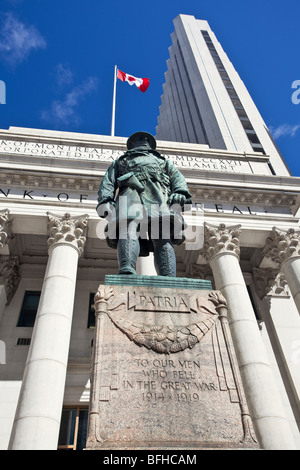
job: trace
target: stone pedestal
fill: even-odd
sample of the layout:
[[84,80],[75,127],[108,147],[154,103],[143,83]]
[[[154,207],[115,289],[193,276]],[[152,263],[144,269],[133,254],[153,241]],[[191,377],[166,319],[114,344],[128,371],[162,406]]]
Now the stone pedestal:
[[[119,285],[116,275],[107,281],[115,281],[113,285],[100,285],[95,298],[96,325],[92,366],[91,394],[87,446],[87,450],[100,449],[167,449],[258,448],[243,392],[228,327],[226,301],[220,292],[207,289],[207,282],[198,280],[187,279],[189,288],[184,288],[182,279],[164,279],[165,283],[171,283],[172,287],[162,287],[160,277],[139,276],[139,286],[134,285],[133,276],[127,276],[129,285]],[[150,280],[156,283],[154,288]]]

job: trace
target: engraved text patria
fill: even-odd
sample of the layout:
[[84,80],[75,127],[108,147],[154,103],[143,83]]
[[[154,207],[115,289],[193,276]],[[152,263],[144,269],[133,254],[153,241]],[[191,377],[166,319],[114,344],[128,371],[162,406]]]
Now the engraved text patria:
[[190,312],[189,301],[188,296],[182,296],[170,295],[166,296],[160,295],[150,295],[145,293],[140,293],[136,295],[131,295],[129,298],[129,307],[134,307],[135,310],[166,311],[175,311]]

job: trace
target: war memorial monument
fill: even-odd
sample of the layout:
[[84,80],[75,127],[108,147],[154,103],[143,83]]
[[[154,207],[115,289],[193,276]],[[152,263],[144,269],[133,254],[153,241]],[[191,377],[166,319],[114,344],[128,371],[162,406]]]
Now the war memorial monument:
[[[210,281],[182,278],[176,278],[176,262],[173,245],[184,241],[184,222],[181,211],[186,204],[191,204],[191,197],[184,178],[178,170],[155,150],[156,140],[146,132],[137,132],[128,139],[127,152],[109,167],[99,189],[98,214],[108,216],[107,243],[118,250],[119,275],[107,276],[105,284],[99,286],[95,299],[96,324],[87,449],[144,449],[257,448],[257,443],[239,374],[227,320],[227,303],[221,292],[212,290]],[[146,257],[153,250],[157,276],[136,276],[135,265],[141,250]]]

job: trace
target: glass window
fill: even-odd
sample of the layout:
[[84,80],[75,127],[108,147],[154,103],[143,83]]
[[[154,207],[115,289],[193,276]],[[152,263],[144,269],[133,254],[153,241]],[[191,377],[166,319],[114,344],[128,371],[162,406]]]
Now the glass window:
[[231,88],[227,88],[227,91],[229,95],[231,98],[235,98],[238,99],[238,96],[234,88],[233,87]]
[[253,130],[252,124],[251,123],[249,119],[247,118],[242,118],[240,119],[243,126],[245,130]]
[[35,320],[38,308],[40,297],[41,291],[25,291],[24,297],[17,325],[19,327],[33,327]]
[[243,110],[243,107],[241,101],[237,98],[235,98],[231,97],[232,102],[235,108],[237,108],[241,110],[242,108]]
[[223,82],[226,88],[229,89],[234,89],[234,88],[230,80],[228,79],[223,79]]
[[222,65],[223,68],[223,65],[221,59],[220,60],[219,56],[213,56],[213,61],[214,59],[215,64]]
[[220,63],[216,63],[216,66],[219,71],[225,72],[226,71],[222,63],[218,64]]
[[88,319],[88,323],[87,327],[90,328],[94,328],[95,326],[95,316],[94,301],[95,293],[91,293],[89,298],[89,302]]
[[69,446],[73,446],[75,432],[76,418],[76,409],[66,409],[62,411],[62,413],[59,438],[58,445],[59,447],[63,447],[65,448]]
[[207,46],[210,51],[214,51],[216,52],[215,46],[214,46],[212,42],[206,42]]
[[264,154],[265,154],[265,152],[261,144],[259,143],[254,143],[250,141],[251,144],[254,151],[256,152],[260,152]]
[[[256,134],[254,133],[249,133],[252,131],[248,132],[247,133],[248,139],[249,139],[251,143],[258,144],[260,144],[260,142]],[[254,132],[253,130],[252,132]]]
[[58,450],[83,450],[86,444],[88,416],[88,409],[76,407],[77,408],[67,408],[63,409],[62,413],[58,446]]
[[88,416],[88,409],[81,409],[79,412],[78,432],[76,450],[82,450],[85,448],[86,444],[87,436]]
[[248,120],[248,117],[244,109],[242,108],[238,109],[236,109],[236,111],[239,117],[242,118],[247,118]]
[[226,71],[225,70],[223,71],[219,71],[220,75],[222,79],[228,79],[229,81],[229,77]]

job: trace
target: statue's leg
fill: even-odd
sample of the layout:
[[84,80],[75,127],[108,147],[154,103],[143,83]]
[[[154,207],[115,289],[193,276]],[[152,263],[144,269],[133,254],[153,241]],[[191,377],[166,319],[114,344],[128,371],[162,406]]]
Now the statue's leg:
[[118,252],[119,274],[136,274],[135,268],[140,249],[139,240],[137,234],[137,225],[132,222],[129,225],[129,226],[120,231],[119,236],[117,254]]
[[171,240],[160,239],[152,240],[154,248],[154,262],[156,270],[159,275],[165,276],[176,277],[176,261],[173,244],[172,244]]

